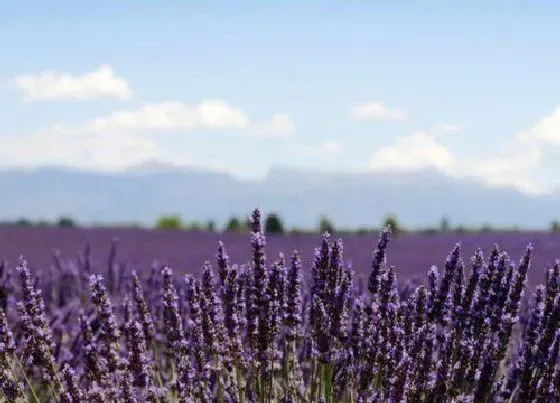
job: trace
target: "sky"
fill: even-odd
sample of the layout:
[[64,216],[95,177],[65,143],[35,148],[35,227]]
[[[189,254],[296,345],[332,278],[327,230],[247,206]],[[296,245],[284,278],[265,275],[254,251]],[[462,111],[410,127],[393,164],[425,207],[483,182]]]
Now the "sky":
[[225,171],[238,177],[259,179],[273,166],[328,172],[341,171],[358,172],[435,169],[449,176],[474,178],[492,186],[513,186],[526,193],[541,194],[560,189],[560,8],[560,2],[495,1],[487,2],[338,0],[306,1],[151,1],[41,2],[0,0],[0,168],[60,165],[89,170],[118,171],[150,161]]

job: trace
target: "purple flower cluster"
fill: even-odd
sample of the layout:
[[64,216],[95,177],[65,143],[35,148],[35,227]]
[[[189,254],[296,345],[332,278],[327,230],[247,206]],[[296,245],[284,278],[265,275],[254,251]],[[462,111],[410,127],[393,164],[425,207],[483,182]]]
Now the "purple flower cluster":
[[175,275],[171,266],[155,262],[147,278],[116,260],[117,241],[112,242],[106,275],[92,274],[91,252],[88,245],[77,264],[65,263],[57,252],[52,269],[34,277],[23,257],[16,268],[21,286],[16,286],[5,261],[0,266],[0,398],[12,402],[227,402],[546,402],[560,402],[560,260],[547,270],[544,283],[534,289],[534,295],[524,296],[534,250],[530,245],[517,262],[495,245],[486,257],[480,249],[466,260],[460,244],[454,245],[441,270],[434,266],[428,269],[425,283],[417,281],[399,285],[398,268],[390,263],[391,229],[382,230],[374,252],[365,289],[345,259],[343,242],[325,232],[309,269],[303,266],[299,252],[268,260],[259,209],[251,214],[250,256],[246,264],[231,263],[224,244],[219,243],[215,263],[203,262],[199,277],[188,274]]

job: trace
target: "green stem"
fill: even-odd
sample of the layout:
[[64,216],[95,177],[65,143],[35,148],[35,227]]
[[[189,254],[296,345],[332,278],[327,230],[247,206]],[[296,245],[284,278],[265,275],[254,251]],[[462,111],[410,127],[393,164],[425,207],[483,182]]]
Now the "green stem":
[[274,374],[272,370],[271,376],[270,383],[269,381],[268,401],[276,401],[275,391],[274,384]]
[[[171,360],[171,378],[172,384],[176,382],[175,361],[174,363],[174,360]],[[171,397],[172,402],[175,403],[177,399],[177,395],[175,390],[172,390]]]
[[288,344],[285,340],[284,347],[284,356],[282,372],[283,376],[283,386],[284,396],[288,396],[289,383],[288,376],[288,370],[289,362],[290,357],[287,356],[290,354],[290,349]]
[[153,355],[154,369],[156,376],[156,378],[161,389],[162,387],[163,389],[163,382],[160,371],[160,365],[157,359],[156,350],[154,346],[153,345],[151,350]]
[[236,368],[236,373],[237,383],[239,395],[239,402],[241,403],[245,403],[245,385],[243,381],[242,375],[239,364],[237,364],[235,368]]
[[312,360],[312,364],[311,385],[311,397],[310,401],[315,403],[316,398],[317,382],[317,378],[316,374],[317,370],[317,362],[315,357],[313,357]]
[[259,368],[259,371],[257,371],[257,375],[256,378],[258,395],[259,401],[260,403],[264,403],[264,398],[262,380],[262,372]]
[[327,403],[332,403],[333,393],[332,377],[333,371],[333,367],[332,363],[327,363],[323,365],[324,390],[324,395]]
[[324,380],[323,371],[324,364],[320,362],[318,365],[318,367],[317,374],[319,379],[318,388],[319,393],[318,396],[319,399],[324,396],[323,383]]
[[[14,360],[18,366],[23,376],[25,381],[29,388],[36,403],[40,403],[40,401],[31,383],[28,378],[24,369],[21,363],[18,358],[14,355]],[[15,378],[16,380],[17,378],[14,373],[12,368],[10,366],[10,369]]]
[[221,403],[223,402],[222,384],[220,367],[219,369],[218,366],[218,357],[217,353],[214,353],[213,358],[213,362],[214,366],[213,371],[216,371],[217,377],[217,401]]

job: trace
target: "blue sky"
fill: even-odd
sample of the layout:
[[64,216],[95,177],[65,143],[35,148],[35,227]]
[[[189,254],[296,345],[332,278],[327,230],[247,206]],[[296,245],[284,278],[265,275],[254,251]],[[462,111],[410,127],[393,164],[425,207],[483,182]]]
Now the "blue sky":
[[405,1],[159,1],[99,1],[89,4],[67,1],[44,2],[0,1],[0,139],[0,166],[68,165],[88,169],[116,170],[153,160],[225,170],[242,177],[259,178],[272,166],[298,167],[313,170],[346,171],[438,169],[448,175],[474,177],[489,184],[515,186],[526,192],[546,192],[560,187],[560,76],[559,2],[495,1],[491,2]]

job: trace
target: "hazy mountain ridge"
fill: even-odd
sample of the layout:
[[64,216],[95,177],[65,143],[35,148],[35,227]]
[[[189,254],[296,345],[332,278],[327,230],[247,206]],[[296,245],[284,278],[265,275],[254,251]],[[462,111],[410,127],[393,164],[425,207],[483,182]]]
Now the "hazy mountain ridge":
[[54,219],[63,214],[71,215],[81,222],[120,222],[133,221],[151,225],[159,215],[179,212],[184,219],[201,221],[212,219],[222,223],[233,214],[245,215],[257,205],[265,211],[277,210],[288,226],[315,227],[320,214],[325,213],[340,227],[376,226],[387,213],[394,213],[404,225],[415,227],[436,225],[444,215],[450,218],[452,224],[507,226],[517,225],[532,228],[546,228],[551,220],[560,218],[560,196],[530,196],[509,188],[491,188],[470,180],[457,180],[433,171],[406,173],[391,172],[366,174],[360,173],[339,173],[333,174],[274,168],[259,182],[240,180],[225,173],[153,164],[131,169],[121,173],[96,173],[49,167],[30,171],[14,170],[0,172],[0,188],[3,196],[0,200],[0,219],[12,219],[22,217],[33,219]]

